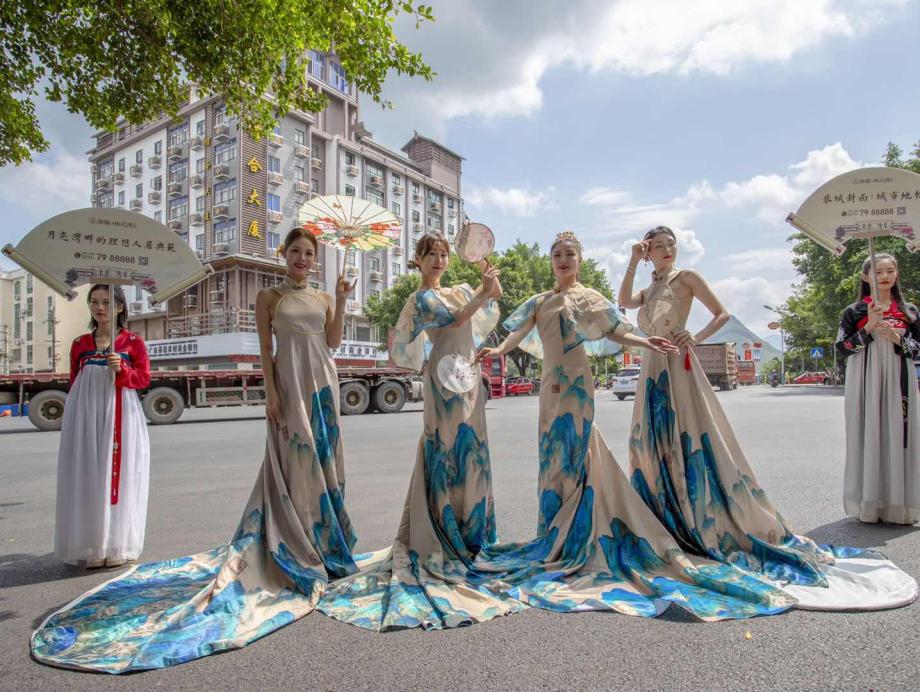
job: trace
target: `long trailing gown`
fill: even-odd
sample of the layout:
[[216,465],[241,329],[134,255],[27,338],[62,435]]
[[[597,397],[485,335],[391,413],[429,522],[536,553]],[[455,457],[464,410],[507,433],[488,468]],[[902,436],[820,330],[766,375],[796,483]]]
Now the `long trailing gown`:
[[[628,448],[633,486],[685,550],[741,568],[770,580],[798,599],[797,607],[817,609],[876,609],[908,604],[918,595],[916,582],[876,552],[854,548],[821,546],[789,529],[760,486],[693,351],[684,349],[679,355],[647,354],[642,363]],[[673,270],[644,290],[637,324],[647,334],[671,338],[685,327],[692,297],[681,298],[671,285],[680,277],[680,270]]]
[[97,350],[93,333],[86,333],[73,341],[70,357],[70,389],[65,406],[59,453],[54,545],[56,556],[69,564],[108,558],[134,560],[140,555],[144,543],[149,481],[150,448],[146,420],[136,391],[150,385],[149,360],[143,340],[137,335],[122,329],[115,337],[114,351],[121,357],[122,367],[114,378],[108,364],[107,353]]
[[284,422],[279,428],[268,420],[265,458],[236,532],[229,542],[207,552],[160,562],[142,564],[88,592],[48,617],[31,638],[33,656],[43,663],[63,667],[117,673],[170,666],[229,649],[240,648],[310,613],[324,592],[328,581],[357,570],[351,551],[356,539],[344,506],[344,461],[339,425],[338,379],[323,331],[331,297],[288,279],[274,290],[280,295],[272,322],[276,340],[275,369]]
[[485,547],[474,564],[470,576],[486,586],[503,591],[531,605],[560,612],[605,610],[646,617],[657,616],[673,603],[705,621],[778,613],[792,607],[794,599],[767,583],[733,567],[687,557],[633,489],[594,424],[594,384],[585,346],[602,353],[608,337],[632,330],[620,311],[596,291],[577,284],[567,290],[538,294],[524,304],[503,323],[509,331],[530,330],[520,347],[544,359],[540,395],[539,442],[539,521],[537,538],[529,542]]
[[474,388],[466,392],[452,391],[441,382],[438,366],[442,358],[457,354],[472,361],[477,344],[495,327],[499,309],[491,300],[468,323],[455,327],[453,315],[473,298],[473,292],[466,284],[448,289],[423,289],[410,296],[396,326],[391,353],[395,364],[419,371],[427,354],[429,364],[424,373],[424,428],[418,444],[415,464],[399,529],[388,554],[382,561],[333,585],[320,602],[317,609],[338,620],[377,631],[416,627],[439,629],[473,624],[523,609],[523,605],[504,595],[467,582],[465,576],[478,551],[496,541],[496,532],[483,392],[477,371]]
[[920,518],[920,414],[917,379],[912,359],[920,357],[920,315],[914,305],[893,301],[885,313],[885,320],[902,334],[900,344],[896,345],[885,339],[878,339],[864,329],[872,299],[868,297],[847,308],[842,317],[836,348],[846,359],[845,407],[847,445],[844,490],[845,512],[868,522],[882,521],[909,525]]

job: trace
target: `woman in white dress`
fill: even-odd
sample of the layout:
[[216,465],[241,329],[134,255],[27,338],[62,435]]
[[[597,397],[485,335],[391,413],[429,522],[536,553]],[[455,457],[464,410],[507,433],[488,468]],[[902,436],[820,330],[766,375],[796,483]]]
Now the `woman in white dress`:
[[862,267],[859,300],[846,308],[842,316],[836,347],[846,359],[845,411],[846,421],[846,467],[844,485],[845,512],[867,523],[885,522],[897,524],[913,524],[920,516],[920,420],[917,383],[913,359],[920,358],[920,314],[915,306],[902,300],[898,282],[898,266],[895,257],[877,253],[875,270],[878,290],[876,299],[870,296],[869,276],[871,261],[868,257]]
[[145,419],[136,390],[147,388],[150,380],[148,355],[142,338],[124,329],[127,319],[127,307],[122,290],[115,286],[117,335],[112,345],[111,300],[109,286],[95,285],[88,296],[91,331],[73,340],[70,357],[70,391],[66,400],[58,463],[57,508],[55,526],[55,555],[65,562],[84,565],[89,568],[119,566],[138,558],[144,543],[149,475],[149,442]]

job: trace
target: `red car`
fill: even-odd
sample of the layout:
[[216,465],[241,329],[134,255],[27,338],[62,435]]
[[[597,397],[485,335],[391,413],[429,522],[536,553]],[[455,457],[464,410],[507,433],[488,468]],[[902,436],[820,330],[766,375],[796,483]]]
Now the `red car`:
[[529,378],[507,378],[505,385],[506,396],[532,395],[535,390],[535,383]]
[[811,371],[801,374],[793,379],[793,384],[829,384],[831,380],[830,374],[825,372]]

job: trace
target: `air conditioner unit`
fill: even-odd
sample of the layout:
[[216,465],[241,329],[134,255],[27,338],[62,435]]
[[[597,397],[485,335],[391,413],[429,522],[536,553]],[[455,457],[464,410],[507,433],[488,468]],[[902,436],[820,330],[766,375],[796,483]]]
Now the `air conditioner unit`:
[[369,176],[368,184],[377,187],[381,187],[383,184],[383,178],[377,174]]
[[448,217],[451,218],[455,218],[457,214],[457,212],[455,208],[449,208],[448,211]]
[[214,126],[213,133],[213,138],[216,143],[225,142],[229,139],[230,129],[228,123],[223,123]]
[[161,193],[158,191],[153,191],[148,193],[148,203],[153,204],[159,204],[161,200]]
[[139,312],[143,310],[143,302],[130,302],[129,305],[129,311],[135,313]]
[[311,153],[310,148],[304,145],[296,145],[294,148],[294,153],[296,157],[303,158],[310,158]]
[[414,203],[419,203],[423,201],[423,198],[421,194],[416,192],[415,194],[414,192],[412,198]]
[[345,173],[347,176],[356,177],[359,173],[359,168],[355,165],[347,165],[345,168]]
[[275,224],[281,223],[284,219],[284,216],[282,212],[275,211],[269,210],[267,213],[267,217],[269,222]]
[[173,231],[178,232],[182,231],[182,223],[181,219],[172,219],[167,222],[167,228]]
[[442,207],[440,202],[431,200],[429,203],[429,206],[430,210],[436,212],[440,212]]
[[371,282],[381,282],[384,280],[384,276],[383,272],[377,271],[371,271],[369,277]]
[[161,158],[159,155],[155,155],[148,158],[148,167],[154,169],[159,169],[161,166]]
[[218,164],[213,167],[213,175],[215,179],[226,179],[230,177],[230,166],[227,164]]
[[125,176],[123,172],[115,172],[112,177],[114,183],[119,184],[124,184]]
[[[214,255],[223,256],[229,254],[229,244],[225,243],[218,243],[213,246]],[[212,290],[212,298],[214,292]]]
[[194,189],[201,188],[203,185],[203,176],[199,174],[196,174],[188,177],[189,186]]
[[268,172],[267,177],[268,183],[272,185],[280,185],[284,183],[284,178],[282,174],[275,172]]
[[402,246],[398,245],[396,245],[392,247],[392,251],[394,256],[402,256],[403,254],[403,250]]
[[140,198],[136,198],[131,200],[129,204],[129,208],[133,211],[139,211],[143,208],[143,203]]
[[96,191],[110,191],[112,188],[112,179],[110,175],[109,177],[103,178],[98,179],[96,183]]
[[309,194],[311,191],[310,185],[304,181],[294,181],[294,191],[298,193],[305,194]]
[[190,215],[190,224],[195,225],[203,225],[203,214],[199,212],[195,212]]
[[349,277],[353,277],[358,275],[358,271],[357,267],[351,265],[345,266],[345,275]]
[[183,192],[183,184],[180,182],[170,182],[167,187],[167,193],[169,197],[175,197],[180,196]]
[[315,157],[311,159],[311,167],[317,169],[321,169],[323,166],[323,162],[321,158]]
[[129,172],[132,177],[138,178],[142,176],[143,172],[143,166],[139,164],[135,164],[130,167]]
[[214,220],[222,220],[230,218],[230,211],[229,206],[224,204],[222,204],[213,206],[213,211],[212,216]]
[[405,191],[405,187],[403,185],[395,184],[394,184],[392,189],[394,194],[398,195],[402,195]]
[[199,150],[203,149],[203,138],[199,136],[193,136],[189,141],[190,147],[194,150]]
[[423,226],[420,222],[417,222],[413,223],[413,231],[417,233],[419,233],[423,230]]
[[276,148],[282,146],[284,143],[284,139],[282,135],[277,133],[272,133],[268,139],[268,144],[271,146]]
[[360,312],[360,305],[357,301],[353,300],[347,300],[346,303],[346,312],[355,313]]

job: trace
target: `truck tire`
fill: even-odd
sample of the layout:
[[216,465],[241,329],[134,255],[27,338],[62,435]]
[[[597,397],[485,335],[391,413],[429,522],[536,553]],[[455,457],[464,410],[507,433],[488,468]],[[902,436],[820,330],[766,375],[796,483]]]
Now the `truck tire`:
[[60,430],[62,426],[66,396],[65,392],[58,390],[45,390],[31,397],[28,406],[28,416],[33,425],[41,430],[48,431]]
[[367,386],[363,382],[357,381],[350,381],[341,385],[340,390],[340,406],[342,414],[347,415],[355,415],[364,413],[369,408],[370,398]]
[[617,399],[621,401],[625,400],[626,396],[625,394],[617,394]]
[[157,387],[147,393],[144,397],[142,403],[143,410],[150,423],[156,425],[172,424],[181,417],[185,406],[184,401],[180,393],[171,387]]
[[400,382],[389,380],[382,383],[377,386],[374,392],[374,402],[376,409],[382,413],[394,413],[399,411],[403,408],[407,397],[405,388]]

